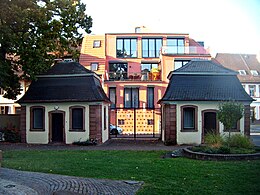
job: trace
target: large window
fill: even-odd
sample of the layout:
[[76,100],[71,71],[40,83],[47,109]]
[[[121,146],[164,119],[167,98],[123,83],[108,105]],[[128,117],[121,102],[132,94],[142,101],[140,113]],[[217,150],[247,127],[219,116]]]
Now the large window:
[[0,106],[0,114],[10,114],[11,111],[10,106]]
[[127,79],[127,70],[128,68],[127,63],[109,63],[109,80],[122,80]]
[[120,58],[133,58],[137,57],[137,39],[135,38],[117,38],[117,57]]
[[147,90],[147,107],[150,108],[154,108],[154,87],[148,87]]
[[109,90],[109,98],[112,103],[111,104],[111,108],[116,108],[116,87],[110,87]]
[[253,97],[255,96],[256,88],[256,86],[254,85],[249,85],[249,95]]
[[125,88],[124,91],[124,107],[127,108],[139,108],[139,89],[137,88]]
[[44,131],[45,125],[45,111],[44,107],[31,107],[30,110],[30,130],[33,131]]
[[160,53],[160,50],[162,46],[162,39],[160,38],[143,38],[142,41],[142,57],[146,58],[150,57],[148,58],[158,58]]
[[70,107],[70,130],[73,131],[84,131],[85,113],[85,109],[84,107],[76,106],[74,107]]
[[185,50],[184,43],[184,39],[182,38],[167,38],[167,53],[170,54],[184,54]]
[[182,131],[197,131],[197,107],[195,106],[182,106],[181,109],[182,122],[181,127],[182,125]]
[[183,66],[189,62],[189,60],[175,60],[174,63],[174,70],[181,68]]

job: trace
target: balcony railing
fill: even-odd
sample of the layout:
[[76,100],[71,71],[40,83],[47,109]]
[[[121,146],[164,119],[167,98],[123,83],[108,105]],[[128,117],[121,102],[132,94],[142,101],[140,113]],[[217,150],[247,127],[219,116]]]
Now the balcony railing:
[[161,51],[162,54],[176,54],[181,55],[183,54],[188,55],[186,54],[195,55],[193,54],[198,55],[202,55],[209,54],[209,53],[204,47],[200,46],[162,46]]
[[130,72],[132,73],[123,72],[119,73],[115,72],[108,72],[108,77],[110,81],[160,81],[161,79],[161,73],[159,72]]

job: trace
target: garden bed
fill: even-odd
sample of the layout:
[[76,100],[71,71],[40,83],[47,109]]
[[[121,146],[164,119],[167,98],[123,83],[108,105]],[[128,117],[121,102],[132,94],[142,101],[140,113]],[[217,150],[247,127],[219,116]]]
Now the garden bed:
[[260,159],[260,152],[256,153],[244,154],[211,154],[200,152],[196,152],[191,150],[191,148],[186,148],[184,149],[183,150],[183,155],[186,157],[194,159],[203,160],[214,160],[218,161],[225,160],[253,160]]

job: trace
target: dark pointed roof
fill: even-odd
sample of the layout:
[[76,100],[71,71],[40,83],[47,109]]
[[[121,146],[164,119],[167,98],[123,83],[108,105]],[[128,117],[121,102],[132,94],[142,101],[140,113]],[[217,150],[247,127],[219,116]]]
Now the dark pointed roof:
[[223,74],[228,75],[226,74],[237,75],[237,72],[234,71],[224,67],[220,64],[209,60],[195,59],[193,60],[192,60],[188,63],[182,67],[172,72],[172,74],[211,74],[219,74],[217,75]]
[[251,102],[253,100],[245,91],[238,79],[235,72],[226,68],[222,67],[221,65],[211,61],[205,60],[196,60],[188,63],[184,66],[172,72],[170,76],[170,82],[167,88],[166,92],[160,102],[165,101],[226,101],[230,100],[243,101],[247,101]]
[[85,68],[77,62],[62,62],[64,63],[59,63],[53,66],[46,74],[38,76],[36,81],[32,82],[28,90],[22,98],[17,103],[52,102],[88,102],[105,101],[109,102],[108,98],[104,92],[102,87],[98,76],[93,72]]
[[82,74],[93,73],[93,72],[87,69],[79,63],[75,62],[62,62],[55,64],[52,68],[45,73],[43,74],[46,75],[63,75],[78,74]]

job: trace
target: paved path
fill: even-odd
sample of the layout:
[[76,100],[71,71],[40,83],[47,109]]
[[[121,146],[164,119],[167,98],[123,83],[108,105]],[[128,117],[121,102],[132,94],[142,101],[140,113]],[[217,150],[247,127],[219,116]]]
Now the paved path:
[[14,144],[6,143],[0,143],[0,150],[4,151],[7,150],[136,150],[134,151],[148,150],[152,151],[153,150],[160,150],[171,151],[187,147],[186,145],[182,146],[165,146],[162,141],[154,140],[138,140],[116,139],[110,139],[105,143],[101,145],[95,146],[79,146],[75,145],[55,144],[49,144],[45,145],[35,144],[13,143]]
[[52,174],[38,173],[32,172],[20,171],[4,168],[0,168],[0,194],[7,195],[68,195],[77,194],[106,195],[131,195],[135,194],[142,184],[142,182],[128,181],[120,181],[110,180],[94,179],[75,177],[67,176]]

